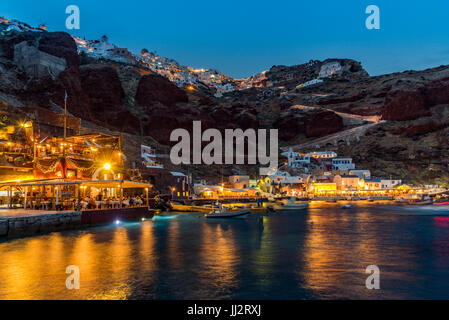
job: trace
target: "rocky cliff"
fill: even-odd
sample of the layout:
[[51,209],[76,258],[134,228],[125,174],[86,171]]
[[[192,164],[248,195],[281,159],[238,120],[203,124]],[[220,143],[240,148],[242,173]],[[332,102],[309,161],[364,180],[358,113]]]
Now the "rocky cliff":
[[445,66],[422,71],[411,71],[374,77],[370,77],[358,61],[346,59],[329,59],[325,61],[314,61],[298,66],[275,66],[258,79],[258,83],[248,89],[229,92],[218,98],[208,85],[184,88],[141,66],[79,55],[72,36],[61,32],[20,32],[12,31],[0,36],[0,101],[14,107],[43,108],[61,111],[64,106],[64,95],[68,92],[68,112],[88,123],[110,130],[122,131],[135,136],[151,137],[163,144],[169,144],[170,132],[178,128],[191,129],[193,120],[201,120],[204,128],[217,128],[221,130],[228,128],[278,128],[282,146],[303,143],[335,134],[337,142],[339,133],[370,122],[372,117],[386,120],[374,126],[357,141],[347,144],[331,143],[321,148],[334,148],[342,155],[352,155],[358,165],[372,169],[376,175],[391,175],[427,183],[448,181],[449,67]]

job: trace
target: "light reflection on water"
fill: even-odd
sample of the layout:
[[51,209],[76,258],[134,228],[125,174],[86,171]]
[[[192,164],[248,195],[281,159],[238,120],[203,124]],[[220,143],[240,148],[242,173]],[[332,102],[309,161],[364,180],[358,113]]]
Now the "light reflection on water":
[[[0,242],[0,299],[323,299],[416,299],[449,299],[449,217],[425,215],[431,209],[416,209],[361,203],[348,210],[343,210],[340,204],[312,203],[308,211],[286,212],[235,220],[207,220],[196,214],[179,215],[172,218],[70,231]],[[65,268],[70,265],[79,265],[81,274],[81,290],[68,291],[65,286]],[[367,290],[365,268],[373,264],[379,266],[381,271],[381,290]]]

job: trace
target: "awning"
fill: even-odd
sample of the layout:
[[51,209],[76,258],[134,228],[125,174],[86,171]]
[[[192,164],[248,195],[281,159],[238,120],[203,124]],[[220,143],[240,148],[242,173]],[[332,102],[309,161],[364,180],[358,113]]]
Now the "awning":
[[80,186],[88,186],[102,188],[117,188],[121,186],[121,187],[125,189],[136,188],[150,188],[153,186],[152,185],[148,183],[132,181],[124,180],[95,180],[91,181],[83,181]]
[[88,186],[99,188],[119,188],[120,186],[125,189],[136,188],[152,188],[152,185],[148,183],[124,180],[78,180],[56,179],[52,179],[50,180],[38,180],[19,182],[19,181],[7,183],[0,184],[0,189],[7,187],[25,187],[48,186],[77,185],[89,187]]

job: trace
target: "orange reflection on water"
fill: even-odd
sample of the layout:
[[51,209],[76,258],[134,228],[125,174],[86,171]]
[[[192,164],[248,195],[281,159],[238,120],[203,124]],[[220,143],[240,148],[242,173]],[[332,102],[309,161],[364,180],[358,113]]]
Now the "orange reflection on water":
[[[199,282],[206,287],[214,287],[217,292],[226,292],[231,290],[236,284],[236,268],[239,263],[239,256],[237,252],[232,228],[227,228],[223,225],[219,223],[212,223],[210,224],[205,224],[201,236],[202,243],[201,241],[199,256],[205,274],[200,275]],[[215,279],[214,283],[204,282],[204,279]]]
[[[155,240],[151,224],[142,224],[141,236],[133,240],[128,238],[128,228],[117,228],[110,232],[98,233],[80,231],[76,237],[70,234],[54,233],[34,238],[27,238],[8,241],[0,244],[0,299],[16,300],[21,299],[127,299],[131,293],[130,278],[141,270],[147,273],[153,271],[154,246]],[[66,268],[71,265],[78,266],[80,271],[80,290],[68,290],[65,285],[67,280]]]
[[304,278],[305,287],[316,292],[326,292],[330,295],[334,294],[339,288],[350,285],[365,291],[365,268],[370,265],[377,265],[385,261],[383,257],[384,253],[378,249],[383,247],[378,243],[377,230],[366,227],[366,222],[373,218],[362,210],[358,212],[345,212],[337,207],[342,205],[320,203],[316,205],[312,202],[308,227],[306,234],[303,253],[304,270],[299,271]]
[[150,275],[156,271],[157,254],[155,250],[156,242],[154,231],[154,226],[152,222],[146,222],[142,224],[141,231],[141,235],[139,245],[139,250],[138,252],[140,263],[139,267],[143,275],[144,275],[148,278],[152,278]]
[[168,239],[167,248],[167,259],[168,257],[170,267],[177,268],[182,268],[183,261],[179,258],[183,256],[182,255],[179,248],[182,248],[181,243],[182,239],[180,237],[179,225],[179,221],[173,220],[170,224],[167,230]]

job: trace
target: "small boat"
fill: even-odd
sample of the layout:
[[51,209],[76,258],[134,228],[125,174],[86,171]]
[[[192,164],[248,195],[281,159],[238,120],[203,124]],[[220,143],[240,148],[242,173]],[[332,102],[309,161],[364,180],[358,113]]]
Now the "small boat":
[[300,210],[308,208],[308,203],[300,203],[296,202],[296,198],[292,197],[285,202],[282,208],[284,210]]
[[211,212],[213,208],[201,206],[196,206],[186,205],[175,203],[171,203],[172,209],[173,211],[180,212]]
[[411,205],[430,205],[432,204],[432,200],[428,199],[429,200],[410,200],[409,203]]
[[281,203],[271,203],[269,207],[270,207],[271,211],[282,211],[283,209],[283,204]]
[[440,206],[447,206],[449,205],[449,201],[445,201],[443,202],[434,202],[433,205]]
[[206,218],[231,218],[244,217],[250,214],[252,212],[248,209],[240,210],[229,210],[225,207],[221,207],[223,208],[218,208],[214,209],[211,213],[204,214]]
[[353,207],[350,205],[345,205],[341,208],[344,209],[349,209]]
[[333,198],[329,198],[331,199],[327,199],[326,202],[331,203],[336,203],[337,201],[337,199]]
[[268,213],[269,211],[269,209],[265,207],[251,207],[250,210],[251,213],[260,213],[258,214]]

